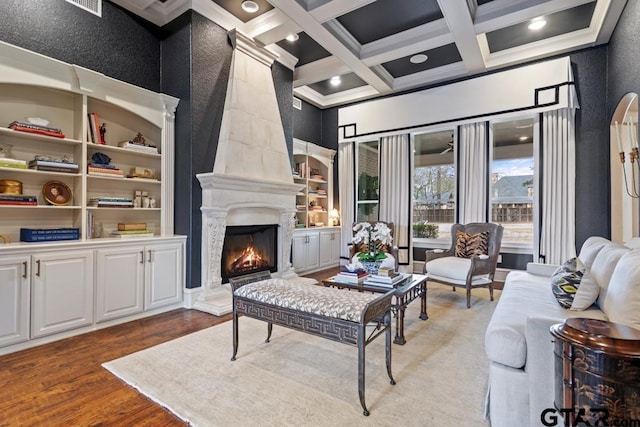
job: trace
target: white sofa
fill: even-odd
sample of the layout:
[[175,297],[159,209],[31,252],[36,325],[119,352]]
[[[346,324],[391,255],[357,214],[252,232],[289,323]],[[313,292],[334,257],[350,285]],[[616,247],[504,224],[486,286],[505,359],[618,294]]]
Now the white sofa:
[[[492,427],[541,426],[541,413],[546,408],[554,408],[555,372],[552,337],[549,331],[550,327],[571,317],[583,317],[607,320],[625,324],[640,329],[640,250],[632,248],[637,247],[637,239],[626,245],[613,243],[601,237],[589,237],[577,256],[587,269],[574,299],[583,298],[582,304],[589,307],[581,311],[561,307],[553,293],[551,285],[551,276],[558,266],[530,263],[525,271],[512,271],[508,275],[501,295],[486,331],[485,340],[485,350],[490,361],[489,386],[486,405],[487,413]],[[594,298],[594,302],[585,302],[585,298]],[[587,295],[590,287],[592,296]]]

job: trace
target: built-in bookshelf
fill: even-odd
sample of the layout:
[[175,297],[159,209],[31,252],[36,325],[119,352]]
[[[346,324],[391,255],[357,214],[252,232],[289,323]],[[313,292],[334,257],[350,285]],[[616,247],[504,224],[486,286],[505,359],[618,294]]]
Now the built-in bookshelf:
[[[147,223],[154,236],[173,235],[173,113],[178,103],[177,99],[123,83],[86,69],[40,57],[4,43],[0,48],[3,58],[14,58],[0,65],[0,141],[3,147],[0,157],[0,182],[20,183],[22,195],[36,197],[37,205],[3,202],[0,206],[0,234],[15,244],[20,243],[20,228],[79,228],[79,240],[109,237],[119,222]],[[136,191],[145,193],[155,203],[125,207],[99,207],[90,205],[92,198],[107,197],[135,200]],[[43,192],[44,185],[55,181],[68,190],[69,201],[63,204],[51,204]],[[9,129],[8,124],[15,122],[58,129],[62,132],[58,136]],[[91,115],[96,115],[106,130],[103,144],[93,143]],[[93,167],[95,155],[110,161],[108,167],[101,169]],[[34,163],[34,159],[41,159],[40,163],[55,167],[24,167],[21,163]],[[33,61],[43,63],[43,70],[34,70]],[[48,76],[37,79],[37,73],[45,70]],[[99,224],[99,230],[91,228],[91,224]]]
[[[174,115],[178,99],[121,82],[96,72],[52,59],[0,41],[0,222],[0,296],[4,309],[0,318],[0,355],[54,340],[180,307],[185,283],[184,264],[186,237],[173,235]],[[89,119],[90,113],[97,114],[104,132],[104,145],[92,135]],[[142,230],[114,234],[120,224],[130,227],[137,223]],[[100,160],[102,166],[95,169],[96,158]]]
[[331,226],[329,214],[333,206],[333,187],[332,183],[333,171],[333,159],[335,151],[318,146],[312,143],[294,139],[294,153],[293,157],[294,167],[294,182],[304,184],[304,188],[296,195],[296,228],[306,228]]

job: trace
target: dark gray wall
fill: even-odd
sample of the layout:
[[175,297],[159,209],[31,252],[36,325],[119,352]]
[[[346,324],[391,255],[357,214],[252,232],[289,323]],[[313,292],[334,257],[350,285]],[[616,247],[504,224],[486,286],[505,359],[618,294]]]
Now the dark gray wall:
[[0,40],[56,59],[100,72],[108,76],[154,91],[160,91],[160,44],[158,28],[136,17],[110,2],[103,2],[102,19],[63,0],[1,0],[0,5]]
[[599,47],[571,54],[571,61],[578,94],[580,107],[576,112],[576,248],[578,252],[587,237],[595,235],[610,238],[610,208],[609,159],[607,99],[607,47]]

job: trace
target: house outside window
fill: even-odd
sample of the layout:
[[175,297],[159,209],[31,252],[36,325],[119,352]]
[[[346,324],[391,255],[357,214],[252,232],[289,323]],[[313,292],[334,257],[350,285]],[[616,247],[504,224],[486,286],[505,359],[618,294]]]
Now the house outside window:
[[529,248],[533,248],[534,236],[534,209],[536,192],[534,174],[534,118],[525,119],[502,122],[492,124],[492,157],[490,191],[491,221],[505,226],[502,245]]
[[356,171],[356,222],[367,221],[375,221],[379,219],[379,140],[356,143],[357,156]]
[[445,130],[436,132],[422,133],[413,135],[414,150],[413,193],[413,238],[450,240],[450,228],[455,221],[456,203],[456,173],[454,159],[454,130]]

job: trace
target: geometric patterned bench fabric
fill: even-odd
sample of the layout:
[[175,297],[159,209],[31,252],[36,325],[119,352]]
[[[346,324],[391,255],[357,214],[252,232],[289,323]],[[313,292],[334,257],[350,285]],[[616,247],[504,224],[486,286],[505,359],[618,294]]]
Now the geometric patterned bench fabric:
[[306,284],[293,283],[283,279],[273,278],[247,284],[239,288],[233,293],[237,296],[264,303],[331,318],[341,319],[354,322],[359,322],[366,304],[380,296],[379,294],[346,291],[338,289]]

